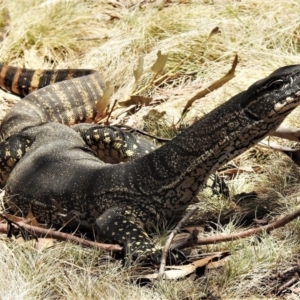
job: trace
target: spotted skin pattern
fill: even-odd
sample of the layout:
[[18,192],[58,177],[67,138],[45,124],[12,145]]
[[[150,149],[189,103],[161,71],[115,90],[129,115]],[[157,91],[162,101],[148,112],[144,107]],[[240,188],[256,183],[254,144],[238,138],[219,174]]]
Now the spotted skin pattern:
[[[104,83],[99,74],[96,70],[81,69],[37,70],[26,69],[0,64],[0,88],[25,98],[14,106],[1,123],[0,134],[5,142],[0,145],[0,188],[3,188],[10,173],[15,165],[25,154],[31,143],[19,140],[18,133],[29,126],[39,125],[48,122],[57,122],[71,126],[79,122],[83,122],[95,118],[95,104],[101,97],[106,88]],[[78,132],[89,147],[96,152],[99,158],[106,163],[115,163],[126,162],[149,153],[158,148],[148,140],[131,133],[127,130],[112,126],[94,125],[81,123],[71,127]],[[206,191],[212,194],[225,194],[228,190],[224,182],[216,187],[216,183],[221,179],[215,175],[211,175],[210,183]]]
[[[15,165],[26,152],[31,143],[20,140],[19,133],[28,127],[41,125],[47,122],[57,122],[71,126],[78,123],[94,119],[96,112],[95,105],[107,88],[98,72],[94,70],[82,69],[38,70],[24,69],[0,64],[0,88],[24,98],[15,105],[4,118],[0,126],[0,135],[3,141],[0,145],[0,188],[4,186],[9,175]],[[92,125],[83,123],[75,126],[74,128],[93,150],[97,152],[100,158],[109,163],[116,163],[125,162],[145,154],[154,149],[154,145],[146,139],[140,138],[131,133],[120,130],[111,126]]]
[[82,138],[89,147],[96,152],[98,157],[104,162],[113,164],[130,161],[132,159],[142,156],[151,152],[157,148],[153,143],[141,137],[134,135],[128,131],[115,126],[110,126],[87,124],[79,124],[72,126],[72,129],[79,133]]
[[0,187],[3,187],[9,176],[9,175],[15,166],[28,150],[32,144],[32,140],[29,140],[20,136],[16,134],[0,144]]

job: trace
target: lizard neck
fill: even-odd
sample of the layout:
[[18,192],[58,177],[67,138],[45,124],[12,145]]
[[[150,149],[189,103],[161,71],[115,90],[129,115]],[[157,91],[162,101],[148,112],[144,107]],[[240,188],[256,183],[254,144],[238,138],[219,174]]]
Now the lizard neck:
[[205,116],[187,129],[167,144],[147,155],[128,164],[130,177],[135,179],[133,183],[136,189],[142,194],[151,196],[159,201],[163,202],[167,211],[186,208],[197,194],[206,180],[208,176],[218,168],[243,152],[256,143],[277,127],[282,120],[269,122],[266,126],[265,121],[256,122],[246,117],[241,108],[238,99],[244,96],[244,92],[242,92]]

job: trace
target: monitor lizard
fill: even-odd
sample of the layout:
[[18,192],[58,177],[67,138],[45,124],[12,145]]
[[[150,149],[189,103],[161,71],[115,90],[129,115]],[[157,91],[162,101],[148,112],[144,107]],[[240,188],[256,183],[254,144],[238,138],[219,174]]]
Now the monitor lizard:
[[[106,85],[98,71],[91,69],[68,69],[46,70],[21,68],[0,64],[0,88],[23,98],[7,114],[2,121],[0,127],[0,135],[3,141],[0,145],[0,188],[4,186],[9,175],[14,167],[30,147],[31,142],[20,137],[18,133],[28,126],[38,125],[47,122],[58,122],[70,126],[79,133],[89,147],[96,152],[98,156],[103,162],[116,164],[134,159],[154,150],[158,147],[148,140],[117,126],[80,123],[94,120],[96,113],[96,104],[103,95],[106,89]],[[205,190],[210,196],[228,195],[229,191],[223,179],[215,174],[211,174]]]
[[19,137],[30,142],[30,148],[12,171],[5,186],[7,206],[13,211],[25,215],[31,208],[38,221],[56,227],[69,225],[75,229],[78,223],[97,230],[99,239],[124,245],[125,253],[132,256],[149,255],[153,258],[159,257],[160,251],[147,236],[153,226],[167,226],[176,218],[182,216],[210,174],[230,160],[242,153],[276,129],[289,113],[300,104],[300,64],[280,68],[267,77],[252,84],[249,88],[233,97],[209,113],[189,127],[167,144],[147,154],[123,164],[114,165],[101,162],[74,130],[60,123],[46,123],[26,128],[19,133]]

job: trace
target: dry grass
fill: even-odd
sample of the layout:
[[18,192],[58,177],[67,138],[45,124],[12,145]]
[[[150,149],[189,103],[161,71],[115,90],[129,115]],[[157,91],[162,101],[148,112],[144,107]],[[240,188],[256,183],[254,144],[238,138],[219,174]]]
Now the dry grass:
[[[1,61],[15,65],[33,68],[46,68],[77,67],[98,69],[115,87],[114,98],[121,100],[130,92],[134,81],[132,74],[137,65],[138,57],[143,54],[145,61],[145,73],[138,89],[146,85],[152,78],[150,67],[154,61],[158,50],[170,53],[166,71],[170,70],[183,59],[188,58],[177,72],[184,73],[198,72],[196,77],[180,76],[166,82],[158,87],[147,89],[143,95],[166,101],[154,109],[165,114],[161,122],[168,124],[177,122],[185,100],[229,70],[234,55],[238,53],[240,59],[235,78],[227,84],[194,104],[185,121],[190,122],[194,117],[198,117],[280,66],[299,63],[300,39],[300,6],[298,1],[224,0],[204,1],[159,1],[172,3],[167,5],[151,3],[146,8],[138,5],[140,1],[82,1],[2,0],[2,7],[8,8],[11,16],[11,25],[9,34],[2,44],[0,50]],[[0,299],[205,299],[210,294],[226,299],[276,299],[273,289],[274,282],[269,275],[276,270],[282,271],[295,264],[299,256],[300,238],[300,222],[296,220],[284,228],[265,236],[199,248],[203,252],[230,250],[232,254],[231,259],[220,269],[208,272],[203,277],[190,277],[177,282],[157,282],[147,287],[140,287],[129,280],[135,268],[121,269],[119,263],[102,260],[106,254],[65,243],[61,243],[44,250],[38,250],[29,245],[24,246],[0,236],[0,267],[1,271],[0,290]],[[235,160],[236,165],[261,166],[260,173],[244,173],[230,179],[231,194],[228,199],[218,200],[206,198],[199,203],[200,208],[199,219],[211,220],[212,229],[205,234],[211,235],[236,231],[243,223],[253,218],[266,216],[272,220],[292,211],[299,205],[300,170],[284,155],[256,147]],[[234,201],[234,193],[257,191],[257,197],[252,200]],[[287,124],[296,126],[300,113],[299,109],[286,120]],[[10,97],[2,93],[0,98],[4,114]],[[222,31],[207,41],[208,33],[217,26]],[[145,107],[136,116],[137,121],[149,113]],[[230,219],[215,225],[227,212],[231,212]],[[285,299],[293,299],[294,295],[284,295]]]

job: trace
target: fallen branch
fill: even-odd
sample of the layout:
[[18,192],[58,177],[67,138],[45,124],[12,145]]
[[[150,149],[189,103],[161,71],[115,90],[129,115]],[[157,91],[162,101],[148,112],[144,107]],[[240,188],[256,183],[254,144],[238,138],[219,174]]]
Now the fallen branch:
[[292,278],[284,284],[279,287],[278,290],[277,295],[278,295],[295,283],[297,283],[299,280],[299,276],[297,272],[296,272]]
[[263,147],[275,150],[278,150],[284,153],[288,156],[299,166],[300,166],[300,150],[297,146],[297,148],[293,148],[286,146],[279,145],[273,142],[268,142],[262,141],[258,143],[258,145]]
[[[197,241],[190,239],[173,244],[171,248],[181,249],[197,245],[205,245],[226,242],[235,240],[264,232],[271,232],[271,231],[284,226],[300,216],[300,208],[277,221],[264,226],[243,231],[235,234],[211,237],[201,238],[197,239]],[[119,251],[123,249],[120,245],[105,244],[86,240],[66,233],[55,231],[51,229],[46,229],[26,224],[23,220],[17,223],[19,227],[36,236],[52,238],[62,241],[70,241],[86,247],[92,247],[109,251]],[[159,271],[163,273],[166,262],[166,256],[171,242],[186,220],[197,210],[193,207],[178,224],[171,234],[163,250],[161,266]],[[0,233],[7,233],[8,229],[8,224],[0,224]]]
[[262,141],[257,144],[257,145],[265,148],[276,150],[284,152],[294,152],[299,149],[294,149],[290,147],[277,144],[277,143],[270,141]]
[[270,135],[286,139],[293,141],[300,142],[300,128],[290,128],[282,126],[280,126],[272,133]]
[[[53,229],[46,229],[26,224],[23,220],[20,222],[16,223],[20,228],[25,230],[29,233],[39,237],[44,237],[51,238],[62,241],[68,241],[72,242],[77,243],[83,246],[93,248],[100,249],[108,251],[118,251],[122,250],[122,247],[118,245],[107,244],[90,241],[74,236],[73,235],[61,232],[52,230]],[[0,233],[7,233],[8,229],[8,225],[6,224],[0,224]]]
[[192,240],[186,240],[173,244],[171,248],[181,249],[197,245],[206,245],[237,240],[243,238],[253,235],[258,234],[265,232],[269,233],[273,230],[284,226],[293,220],[300,216],[300,208],[277,221],[261,227],[247,230],[237,233],[228,235],[209,237],[204,238],[200,238],[195,242]]
[[157,279],[162,278],[163,275],[165,271],[166,263],[167,256],[170,248],[171,243],[173,240],[175,236],[181,229],[184,224],[198,209],[198,208],[195,204],[185,215],[177,225],[174,230],[172,230],[171,234],[170,234],[164,247],[162,250],[161,264],[160,265],[159,272],[157,276]]

